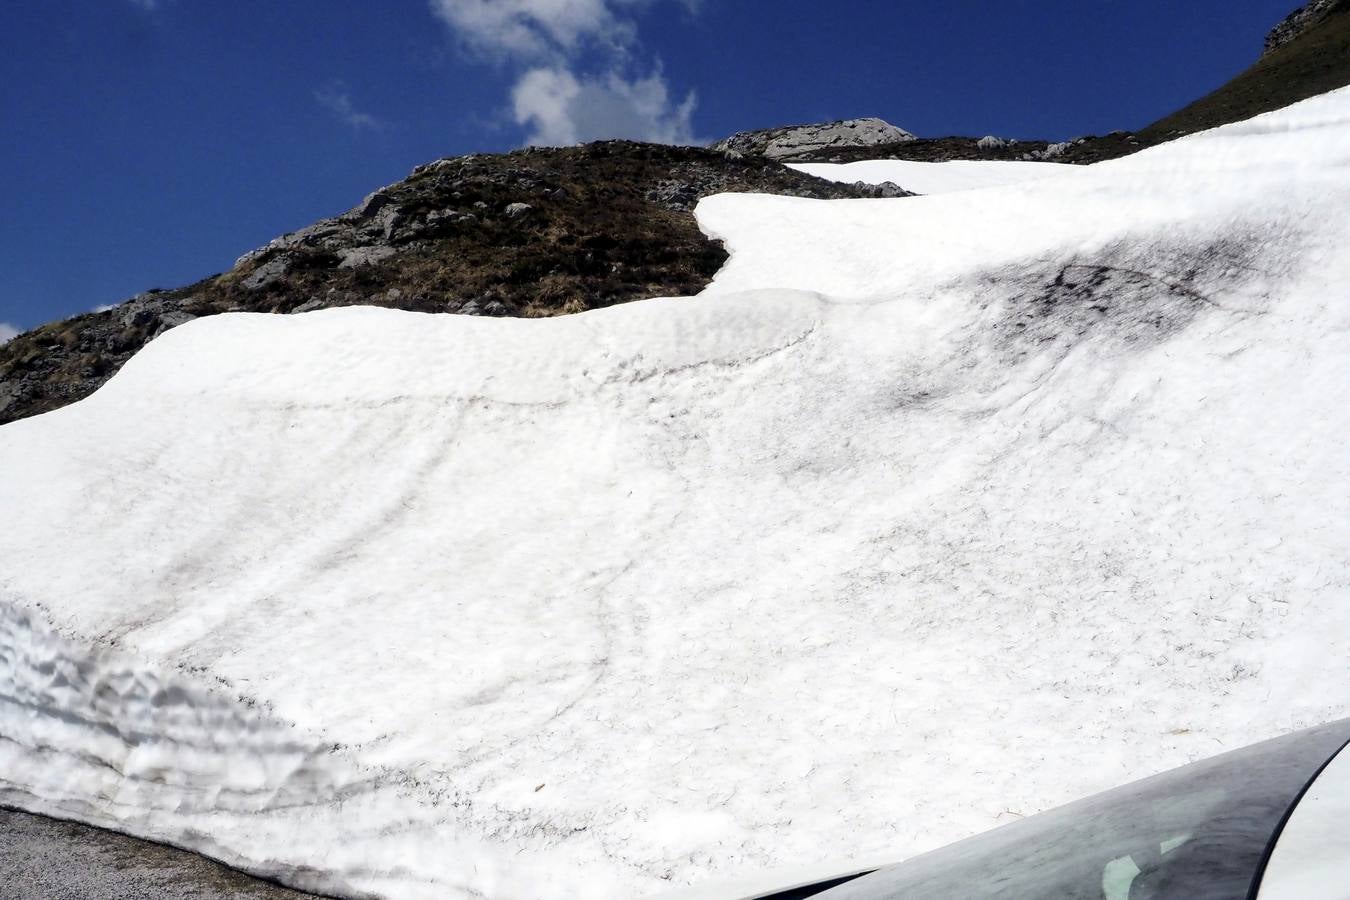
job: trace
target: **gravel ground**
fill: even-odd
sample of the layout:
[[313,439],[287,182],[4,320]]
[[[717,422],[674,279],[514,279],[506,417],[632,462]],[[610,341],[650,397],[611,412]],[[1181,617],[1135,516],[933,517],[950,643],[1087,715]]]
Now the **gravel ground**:
[[6,900],[203,900],[301,900],[315,896],[261,881],[189,852],[90,827],[0,808],[0,894]]

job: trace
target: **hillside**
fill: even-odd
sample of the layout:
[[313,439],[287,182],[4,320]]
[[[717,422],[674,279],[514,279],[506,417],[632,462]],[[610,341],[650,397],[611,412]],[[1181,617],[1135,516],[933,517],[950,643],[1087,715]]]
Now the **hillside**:
[[1309,0],[1309,2],[1290,13],[1287,17],[1276,25],[1267,35],[1264,46],[1264,53],[1269,54],[1320,25],[1331,16],[1344,10],[1347,5],[1347,0]]
[[973,160],[1046,160],[1064,163],[1087,164],[1124,156],[1184,135],[1243,120],[1350,84],[1350,3],[1345,0],[1314,0],[1290,14],[1268,34],[1263,55],[1249,68],[1205,97],[1139,130],[1086,136],[1066,141],[981,139],[970,137],[909,137],[889,143],[870,141],[853,146],[794,146],[792,127],[737,135],[743,146],[754,147],[773,138],[790,149],[776,157],[794,163],[820,162],[843,163],[877,159],[922,161]]
[[919,138],[875,118],[743,133],[706,150],[619,142],[443,160],[419,168],[409,179],[378,191],[353,210],[280,239],[241,260],[231,270],[182,288],[148,292],[109,309],[43,325],[0,346],[0,424],[62,407],[91,394],[152,338],[186,321],[227,311],[292,312],[355,305],[494,316],[548,317],[654,297],[694,293],[709,283],[726,254],[701,234],[689,211],[700,198],[722,191],[747,191],[821,198],[897,196],[903,187],[823,182],[784,168],[780,162],[844,163],[878,159],[921,161],[1038,161],[1085,164],[1118,158],[1187,133],[1242,119],[1350,83],[1350,10],[1339,0],[1318,0],[1276,27],[1260,62],[1221,89],[1136,134],[1121,132],[1055,143],[962,137]]
[[176,844],[307,890],[398,898],[629,898],[809,860],[884,855],[895,859],[1227,747],[1349,714],[1349,412],[1336,391],[1350,376],[1350,312],[1336,300],[1350,275],[1350,91],[1342,90],[1260,118],[1103,164],[1017,184],[881,202],[720,193],[697,204],[697,223],[731,254],[704,292],[540,321],[353,307],[294,315],[224,314],[193,320],[159,336],[86,401],[0,427],[0,504],[22,526],[0,530],[0,676],[16,702],[0,706],[0,802]]
[[1141,130],[1139,136],[1145,143],[1155,143],[1284,107],[1300,100],[1350,84],[1350,3],[1334,0],[1331,4],[1321,3],[1325,14],[1305,22],[1299,30],[1291,32],[1275,43],[1255,64],[1215,91]]
[[535,149],[441,160],[416,169],[408,179],[375,192],[349,212],[280,238],[241,259],[230,271],[179,289],[145,293],[115,307],[42,326],[0,346],[0,424],[55,409],[90,395],[153,337],[187,321],[228,311],[287,313],[354,305],[493,316],[549,317],[653,297],[697,293],[727,259],[724,251],[700,232],[690,211],[699,198],[722,191],[749,191],[820,198],[880,196],[878,188],[835,184],[811,178],[760,158],[731,159],[708,150],[616,141],[562,149]]

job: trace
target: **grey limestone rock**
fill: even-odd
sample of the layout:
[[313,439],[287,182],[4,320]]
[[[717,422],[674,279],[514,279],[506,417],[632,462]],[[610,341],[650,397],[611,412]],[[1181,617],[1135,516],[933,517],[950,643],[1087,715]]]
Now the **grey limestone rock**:
[[1046,146],[1043,150],[1032,153],[1028,158],[1039,160],[1044,160],[1053,159],[1061,156],[1068,152],[1077,143],[1084,143],[1083,138],[1076,141],[1068,141],[1053,143]]
[[153,336],[157,336],[170,329],[178,326],[194,319],[197,317],[182,310],[168,310],[160,314],[159,319],[159,324],[154,332]]
[[872,197],[888,199],[895,198],[915,196],[913,192],[908,191],[894,182],[888,181],[875,184],[860,181],[854,183],[854,187],[861,191],[869,193]]
[[371,219],[371,225],[380,236],[386,241],[392,240],[406,220],[402,209],[396,205],[389,203],[381,207],[379,211]]
[[659,203],[668,208],[683,210],[689,210],[697,203],[700,193],[698,186],[686,182],[672,181],[664,181],[647,193],[647,199]]
[[383,245],[365,245],[340,251],[338,268],[354,268],[377,263],[396,254],[395,248]]
[[115,311],[117,323],[123,328],[146,328],[154,336],[196,317],[182,308],[185,304],[183,300],[173,299],[159,292],[147,292],[138,295],[118,306]]
[[906,142],[917,139],[913,134],[878,118],[860,118],[820,124],[802,125],[738,133],[713,145],[713,149],[728,153],[758,155],[773,159],[789,159],[805,153],[812,153],[831,148],[873,146]]
[[387,206],[392,200],[384,187],[364,197],[362,202],[352,212],[357,218],[368,218],[374,216]]
[[14,382],[0,381],[0,413],[7,409],[19,398],[22,393],[18,381]]
[[291,257],[284,253],[280,253],[265,262],[242,280],[241,285],[250,290],[259,290],[271,284],[281,281],[289,270],[292,262]]

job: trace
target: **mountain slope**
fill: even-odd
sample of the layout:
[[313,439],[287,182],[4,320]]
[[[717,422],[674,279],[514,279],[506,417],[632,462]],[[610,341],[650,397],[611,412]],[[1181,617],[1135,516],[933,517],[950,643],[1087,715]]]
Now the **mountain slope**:
[[718,145],[731,153],[615,142],[558,150],[530,150],[499,156],[476,155],[420,167],[411,179],[377,192],[346,215],[318,223],[242,259],[231,271],[183,288],[142,294],[114,308],[44,325],[0,346],[0,424],[55,409],[91,394],[150,339],[188,320],[225,311],[287,312],[361,304],[422,311],[515,316],[551,315],[697,290],[710,278],[725,257],[700,234],[687,211],[699,198],[718,191],[752,191],[812,197],[891,196],[899,191],[846,184],[828,185],[785,170],[758,155],[769,150],[797,161],[836,162],[889,159],[929,162],[1037,160],[1081,164],[1117,158],[1192,131],[1239,120],[1350,83],[1350,45],[1345,4],[1318,0],[1277,26],[1267,44],[1276,48],[1231,84],[1136,135],[1122,132],[1057,143],[956,137],[918,138],[876,119],[743,133]]
[[[1266,39],[1266,51],[1251,67],[1211,93],[1137,132],[1118,131],[1104,136],[1087,136],[1064,142],[1037,140],[1006,141],[997,139],[952,136],[931,138],[909,136],[889,143],[866,142],[819,147],[794,147],[784,158],[792,162],[844,163],[883,159],[935,162],[959,160],[1051,161],[1061,163],[1088,164],[1121,157],[1184,135],[1240,121],[1350,84],[1350,2],[1346,0],[1313,0],[1278,24]],[[750,134],[771,135],[794,129],[780,129]],[[753,142],[744,149],[755,150]]]
[[1337,11],[1341,11],[1348,5],[1346,0],[1311,0],[1307,4],[1295,10],[1268,32],[1263,51],[1268,54],[1318,26]]
[[1142,140],[1150,144],[1258,115],[1350,84],[1350,3],[1337,0],[1332,3],[1308,4],[1323,7],[1321,14],[1303,23],[1302,27],[1272,44],[1268,41],[1269,50],[1252,66],[1215,91],[1143,129],[1139,134]]
[[1350,258],[1350,90],[1055,179],[886,202],[718,194],[698,205],[699,221],[732,255],[703,295],[618,306],[542,322],[350,307],[289,316],[226,314],[189,322],[157,338],[85,402],[0,428],[0,504],[22,527],[0,530],[0,668],[0,801],[167,840],[309,889],[403,897],[635,897],[697,880],[825,857],[911,853],[1225,747],[1349,713],[1350,581],[1349,412],[1337,393],[1350,375]]
[[375,192],[352,211],[281,238],[241,259],[231,271],[180,289],[143,294],[113,308],[49,324],[0,345],[0,424],[53,409],[89,395],[153,337],[186,321],[227,311],[290,312],[360,304],[432,312],[539,317],[700,290],[720,267],[726,255],[701,234],[689,210],[700,197],[720,191],[751,191],[825,198],[872,196],[876,189],[823,182],[758,158],[732,160],[707,150],[616,141],[562,149],[529,149],[501,155],[473,155],[420,166],[408,179]]

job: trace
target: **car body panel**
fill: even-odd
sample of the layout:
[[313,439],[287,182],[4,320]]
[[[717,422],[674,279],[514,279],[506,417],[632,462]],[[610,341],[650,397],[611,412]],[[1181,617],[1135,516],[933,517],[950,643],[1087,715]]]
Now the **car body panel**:
[[852,860],[779,868],[733,879],[715,881],[651,895],[651,900],[768,900],[776,895],[818,884],[833,882],[866,874],[900,862],[894,856],[867,860]]
[[1350,900],[1350,749],[1342,749],[1309,787],[1289,818],[1275,846],[1260,886],[1257,900]]

